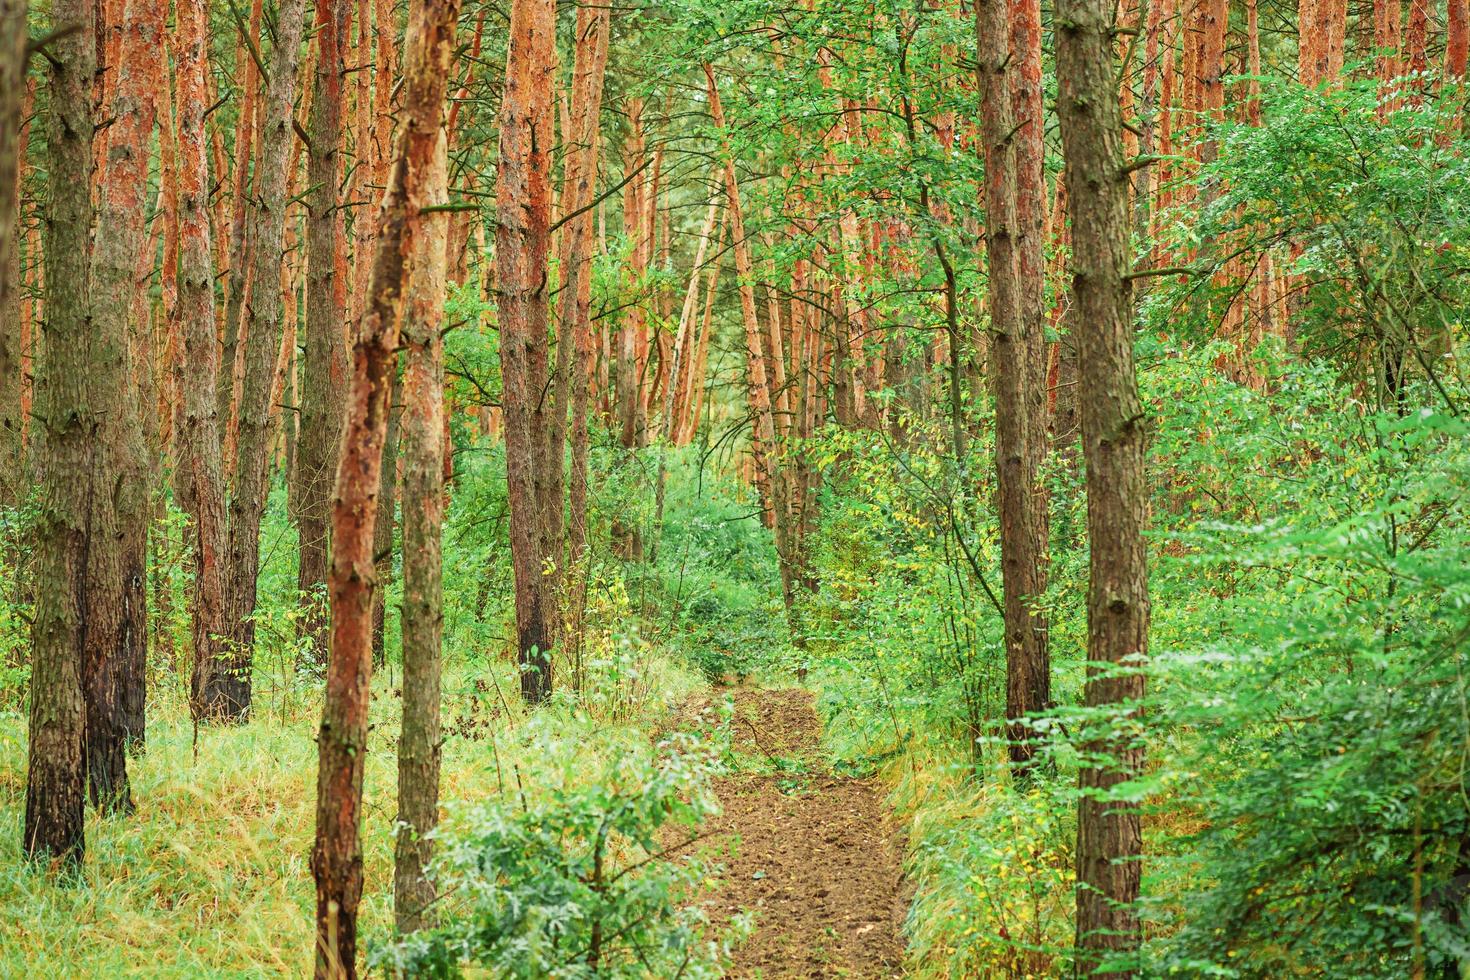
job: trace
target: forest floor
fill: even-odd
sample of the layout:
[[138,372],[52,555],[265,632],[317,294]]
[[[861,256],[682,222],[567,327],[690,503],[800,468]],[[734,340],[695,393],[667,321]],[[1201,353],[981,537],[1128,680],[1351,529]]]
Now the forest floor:
[[705,829],[726,869],[718,886],[703,902],[711,920],[719,926],[743,911],[755,915],[754,932],[735,952],[731,977],[891,977],[901,975],[903,944],[900,932],[909,892],[901,870],[901,846],[892,829],[878,788],[872,781],[835,775],[825,764],[819,747],[820,725],[808,690],[738,689],[733,693],[732,748],[744,764],[739,772],[720,778],[715,787],[722,811]]

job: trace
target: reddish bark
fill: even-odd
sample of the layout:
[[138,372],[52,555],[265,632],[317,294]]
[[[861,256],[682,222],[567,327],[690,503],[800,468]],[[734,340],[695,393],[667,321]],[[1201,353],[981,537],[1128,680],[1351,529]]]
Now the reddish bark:
[[[568,486],[568,523],[567,564],[570,569],[582,560],[587,540],[589,417],[595,361],[590,312],[594,247],[592,203],[598,175],[600,150],[600,117],[610,29],[610,11],[602,7],[579,7],[576,28],[575,60],[569,110],[571,126],[564,138],[572,145],[567,157],[563,211],[567,224],[563,233],[563,291],[558,330],[557,404],[564,407],[570,401],[571,459]],[[580,604],[573,598],[573,617],[579,615]],[[560,459],[560,449],[553,447],[552,457]]]
[[507,70],[501,110],[499,183],[497,189],[496,278],[504,400],[506,454],[517,629],[517,651],[523,695],[529,703],[540,703],[552,692],[552,649],[555,633],[556,606],[542,575],[546,561],[558,557],[548,553],[543,534],[548,459],[546,435],[551,424],[548,400],[541,396],[549,381],[547,339],[548,319],[547,258],[550,241],[552,130],[552,76],[555,66],[555,10],[553,0],[513,0]]
[[1323,84],[1335,84],[1341,72],[1344,57],[1346,22],[1346,0],[1301,0],[1299,6],[1298,29],[1298,72],[1301,83],[1309,87],[1316,87]]
[[131,318],[136,287],[136,265],[144,244],[148,151],[155,116],[154,87],[161,74],[163,10],[131,3],[121,15],[113,67],[110,137],[103,171],[98,175],[98,221],[91,254],[92,374],[97,445],[94,449],[97,475],[112,492],[94,495],[91,522],[94,540],[88,551],[88,656],[82,668],[87,705],[87,754],[91,797],[102,808],[130,809],[125,745],[142,738],[147,637],[146,606],[146,537],[151,508],[138,387],[133,370]]
[[1444,75],[1447,81],[1457,83],[1463,80],[1467,69],[1467,55],[1470,55],[1470,0],[1448,0],[1447,8]]
[[761,490],[767,514],[779,513],[781,509],[779,481],[775,465],[776,446],[772,399],[765,362],[761,352],[761,332],[755,300],[750,251],[743,220],[739,188],[734,159],[726,132],[726,123],[712,66],[706,62],[704,68],[713,122],[721,134],[721,151],[724,157],[724,179],[745,335],[747,393],[752,419],[752,454],[755,462],[757,487]]
[[[1145,472],[1145,413],[1139,400],[1134,363],[1128,204],[1121,133],[1124,125],[1115,92],[1110,0],[1065,0],[1058,6],[1058,105],[1073,226],[1074,330],[1079,342],[1079,392],[1085,465],[1090,565],[1086,702],[1093,709],[1121,705],[1124,711],[1144,693],[1142,675],[1117,671],[1118,665],[1146,654],[1149,606],[1143,530],[1148,500]],[[1117,967],[1096,973],[1100,962],[1132,959],[1142,941],[1136,904],[1141,877],[1142,833],[1137,805],[1103,798],[1109,789],[1137,775],[1143,763],[1141,748],[1126,733],[1089,739],[1089,763],[1081,772],[1077,848],[1076,969],[1089,976],[1132,977],[1137,967]]]
[[1207,134],[1208,128],[1222,121],[1225,98],[1224,86],[1226,38],[1228,27],[1228,0],[1198,0],[1196,29],[1199,33],[1198,61],[1195,65],[1199,95],[1198,112],[1199,140],[1196,146],[1196,159],[1205,164],[1214,162],[1218,153],[1216,140]]
[[1406,69],[1412,79],[1410,83],[1410,100],[1412,104],[1421,105],[1431,83],[1428,71],[1428,39],[1430,15],[1429,0],[1409,0],[1409,12],[1404,38]]
[[345,307],[345,228],[337,194],[341,176],[343,40],[347,34],[348,0],[316,0],[314,32],[317,50],[311,110],[307,239],[306,346],[295,473],[299,538],[298,588],[308,611],[299,622],[302,635],[310,639],[316,661],[325,661],[327,622],[315,600],[327,574],[328,522],[339,448],[347,369],[343,318]]
[[180,212],[180,241],[178,307],[183,330],[184,356],[180,359],[182,422],[178,435],[180,464],[187,472],[186,508],[193,520],[193,555],[195,566],[195,605],[193,615],[194,662],[191,683],[191,709],[197,719],[215,718],[227,713],[227,706],[217,696],[216,673],[226,667],[222,638],[228,635],[224,604],[225,518],[221,468],[221,438],[217,407],[217,374],[219,366],[208,197],[205,124],[208,23],[204,0],[181,0],[176,32],[178,92],[178,188]]
[[1400,50],[1402,30],[1402,9],[1400,0],[1373,0],[1374,34],[1374,46],[1377,52],[1377,73],[1379,84],[1379,118],[1385,118],[1390,106],[1395,81],[1400,73]]
[[316,835],[311,861],[316,883],[316,977],[356,977],[357,909],[362,887],[361,813],[371,674],[372,593],[377,584],[372,551],[393,364],[404,306],[405,272],[427,239],[422,210],[432,183],[459,6],[458,0],[417,0],[410,16],[403,88],[404,122],[392,171],[379,215],[370,286],[353,350],[353,373],[332,514],[331,647],[319,744]]

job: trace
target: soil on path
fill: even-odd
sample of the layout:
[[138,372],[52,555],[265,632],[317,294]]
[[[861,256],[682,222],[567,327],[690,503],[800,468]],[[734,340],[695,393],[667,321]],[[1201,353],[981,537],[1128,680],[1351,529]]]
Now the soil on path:
[[705,828],[720,849],[726,870],[719,885],[703,902],[712,920],[721,925],[741,911],[755,914],[754,934],[736,950],[731,977],[900,977],[903,946],[899,932],[907,904],[898,846],[888,825],[879,790],[870,781],[833,776],[822,762],[818,743],[819,723],[807,690],[746,690],[734,691],[733,749],[752,771],[720,778],[715,786],[723,812]]

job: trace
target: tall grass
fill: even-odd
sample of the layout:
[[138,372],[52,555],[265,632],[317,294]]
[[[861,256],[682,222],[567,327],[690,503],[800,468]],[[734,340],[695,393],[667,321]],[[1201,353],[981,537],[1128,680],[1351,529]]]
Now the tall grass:
[[[314,830],[317,700],[302,696],[289,711],[268,710],[245,726],[193,730],[181,698],[166,696],[151,708],[147,752],[129,766],[137,812],[130,817],[89,816],[87,861],[79,880],[69,882],[23,861],[20,848],[26,769],[25,717],[11,712],[0,721],[0,977],[69,976],[300,976],[310,971],[314,893],[308,862]],[[601,768],[593,760],[615,754],[694,684],[691,675],[650,654],[639,663],[647,695],[631,714],[620,705],[618,723],[566,696],[532,717],[520,710],[508,666],[456,667],[446,678],[442,797],[451,822],[457,808],[503,792],[535,794]],[[386,674],[375,681],[365,783],[363,929],[370,941],[386,937],[391,927],[391,869],[396,801],[396,744],[400,701]]]

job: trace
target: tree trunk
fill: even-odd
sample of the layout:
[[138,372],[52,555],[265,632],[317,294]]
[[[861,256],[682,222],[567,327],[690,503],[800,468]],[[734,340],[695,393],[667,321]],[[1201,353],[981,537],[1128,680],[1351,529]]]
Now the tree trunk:
[[[715,304],[722,253],[718,251],[712,262],[705,292],[703,317],[693,355],[692,366],[687,375],[688,389],[685,398],[684,416],[676,444],[685,446],[691,442],[696,431],[706,389],[704,383],[710,337],[712,332]],[[728,221],[728,213],[721,223],[716,241],[722,241]]]
[[[384,448],[382,489],[380,493],[374,548],[380,584],[374,595],[373,620],[373,653],[375,664],[383,664],[385,655],[386,594],[392,575],[400,426],[403,407],[401,386],[395,366],[388,428]],[[371,186],[379,189],[386,185],[392,140],[392,127],[396,112],[392,96],[396,69],[396,16],[393,0],[376,0],[376,64],[374,76],[374,103],[375,109],[371,158]],[[374,189],[368,196],[374,199],[382,193]]]
[[[1058,105],[1073,226],[1074,328],[1079,344],[1079,397],[1085,459],[1090,560],[1087,704],[1093,708],[1134,703],[1143,693],[1142,675],[1118,673],[1118,665],[1146,654],[1149,607],[1143,528],[1147,508],[1144,413],[1138,394],[1133,356],[1133,321],[1129,269],[1129,217],[1121,135],[1122,120],[1115,90],[1111,4],[1104,0],[1063,0],[1057,11]],[[1108,790],[1136,775],[1143,762],[1141,750],[1125,732],[1092,740],[1087,751],[1110,758],[1109,764],[1089,763],[1082,771],[1078,821],[1076,938],[1079,973],[1090,975],[1103,959],[1131,961],[1142,939],[1135,906],[1141,877],[1141,826],[1137,804],[1105,799]],[[1108,968],[1107,976],[1136,975],[1137,966]]]
[[587,531],[589,412],[596,355],[593,346],[590,311],[594,248],[592,203],[597,182],[601,139],[600,122],[611,15],[605,7],[579,7],[576,25],[574,79],[571,97],[572,131],[565,137],[572,142],[566,169],[563,212],[568,224],[563,233],[563,291],[558,330],[557,405],[570,404],[571,457],[568,484],[568,510],[566,568],[576,578],[563,588],[569,605],[567,638],[579,645]]
[[1404,40],[1406,64],[1405,69],[1414,78],[1410,83],[1410,104],[1421,105],[1430,85],[1427,54],[1430,14],[1429,0],[1409,0],[1409,8]]
[[283,245],[294,134],[292,104],[297,82],[306,0],[282,0],[277,13],[277,36],[262,113],[261,144],[255,179],[255,191],[248,216],[252,246],[252,280],[260,286],[250,291],[243,314],[243,381],[236,410],[237,450],[229,503],[227,622],[230,643],[226,652],[227,668],[212,679],[216,689],[210,695],[222,719],[242,721],[248,717],[252,699],[251,676],[255,635],[260,527],[269,492],[269,459],[274,430],[271,421],[276,367],[283,329],[283,292],[277,287],[285,259]]
[[[247,263],[247,248],[253,248],[255,243],[248,235],[247,214],[250,186],[250,166],[255,148],[260,77],[253,55],[240,50],[240,109],[236,132],[234,170],[231,180],[231,217],[228,227],[216,229],[217,234],[229,234],[228,267],[226,271],[226,301],[224,322],[220,326],[223,338],[218,385],[217,415],[220,420],[222,445],[225,456],[223,469],[228,479],[233,471],[236,447],[236,364],[240,346],[241,315],[251,277]],[[250,43],[259,46],[262,0],[253,0],[250,10],[248,36]]]
[[130,320],[136,291],[136,265],[143,250],[148,154],[156,109],[153,92],[161,73],[163,17],[161,8],[130,4],[123,14],[112,88],[110,137],[99,185],[99,211],[91,259],[92,373],[97,475],[112,492],[94,495],[92,505],[92,541],[88,551],[88,654],[82,669],[87,706],[87,755],[91,798],[102,809],[131,809],[126,768],[126,744],[142,737],[147,638],[146,551],[151,502],[137,388],[132,369]]
[[95,40],[91,4],[83,0],[52,0],[52,24],[62,32],[49,45],[48,182],[46,237],[45,339],[37,397],[41,444],[42,501],[36,527],[37,595],[32,632],[32,663],[24,847],[26,855],[80,866],[84,853],[84,714],[81,674],[86,624],[85,567],[92,480],[88,393],[89,303],[87,257],[90,228],[93,123],[91,89],[95,67]]
[[[437,213],[424,217],[424,237],[411,258],[412,275],[403,327],[405,354],[402,419],[404,580],[402,636],[403,710],[398,760],[399,824],[395,855],[394,888],[396,923],[400,932],[411,932],[428,924],[427,909],[435,894],[424,873],[433,851],[427,835],[437,824],[441,750],[440,695],[441,676],[442,600],[441,535],[444,505],[443,458],[443,353],[440,335],[444,309],[448,215]],[[446,139],[440,138],[424,199],[430,205],[447,203]]]
[[22,129],[28,37],[26,26],[27,0],[0,0],[0,506],[16,506],[26,493],[21,404],[22,382],[22,344],[20,240],[20,162],[23,155]]
[[985,226],[990,324],[992,388],[995,402],[995,443],[998,511],[1000,517],[1007,674],[1007,717],[1010,760],[1018,772],[1029,768],[1034,754],[1026,714],[1045,709],[1049,700],[1049,670],[1042,638],[1046,626],[1031,615],[1030,605],[1040,594],[1037,571],[1041,560],[1036,522],[1036,456],[1029,442],[1037,425],[1031,414],[1041,408],[1032,402],[1030,321],[1022,316],[1022,296],[1016,254],[1015,215],[1017,190],[1009,76],[1009,24],[1006,0],[984,0],[976,5],[982,141],[984,145],[986,222]]
[[421,210],[432,187],[459,0],[417,0],[411,13],[403,84],[403,120],[396,157],[379,213],[370,287],[354,347],[352,384],[332,515],[331,644],[319,745],[316,838],[311,861],[316,883],[316,977],[356,977],[357,912],[363,881],[360,826],[370,698],[372,593],[376,585],[372,550],[393,366],[404,303],[405,271],[427,237]]
[[756,483],[762,493],[764,507],[769,514],[781,514],[781,495],[775,463],[776,446],[772,402],[765,362],[761,355],[760,327],[753,286],[751,256],[744,226],[735,162],[726,132],[726,124],[712,67],[707,62],[704,66],[711,111],[716,129],[721,133],[721,152],[724,157],[724,183],[728,206],[736,271],[745,333],[748,401],[752,417],[752,450],[756,468]]
[[223,639],[227,634],[224,604],[225,509],[222,490],[220,425],[217,414],[217,374],[219,367],[212,263],[205,130],[208,23],[204,0],[182,0],[178,6],[177,44],[180,238],[178,309],[184,332],[184,356],[179,360],[182,368],[182,425],[178,433],[180,465],[188,474],[185,507],[193,521],[193,552],[196,574],[193,619],[193,670],[191,682],[191,708],[197,720],[227,716],[230,707],[224,696],[229,665]]
[[501,111],[496,266],[512,555],[517,629],[517,652],[523,697],[536,705],[551,693],[555,604],[544,579],[543,509],[553,503],[543,498],[550,408],[542,394],[548,382],[547,322],[548,318],[547,265],[551,204],[550,177],[553,146],[551,77],[555,68],[554,35],[555,4],[549,0],[513,0],[507,71]]
[[300,624],[302,636],[309,637],[318,664],[325,659],[327,619],[319,603],[318,592],[326,578],[329,517],[340,442],[346,378],[343,287],[341,279],[345,229],[337,195],[341,176],[343,39],[346,33],[348,0],[315,0],[315,35],[318,47],[311,107],[307,243],[308,266],[306,350],[297,455],[299,553],[298,588],[308,609]]
[[1467,67],[1467,56],[1470,56],[1470,0],[1448,0],[1446,23],[1445,55],[1444,72],[1446,82],[1457,85],[1463,81]]
[[393,571],[393,552],[396,511],[398,458],[403,406],[398,360],[395,355],[391,378],[390,405],[381,466],[382,475],[373,548],[378,586],[374,592],[372,616],[373,626],[373,658],[376,665],[385,663],[386,592],[391,582]]
[[[629,255],[624,264],[629,291],[639,289],[646,269],[643,261],[642,232],[643,197],[646,192],[645,152],[642,124],[643,101],[635,98],[628,104],[629,133],[624,144],[625,187],[623,193],[624,234]],[[616,373],[617,416],[621,447],[632,451],[639,443],[639,415],[642,366],[638,358],[637,342],[644,315],[640,304],[634,302],[621,314],[617,336],[618,350]]]
[[[1042,76],[1042,34],[1040,0],[1010,0],[1009,13],[1013,68],[1011,74],[1012,117],[1016,126],[1014,168],[1016,190],[1014,224],[1022,343],[1025,358],[1026,414],[1029,482],[1026,502],[1032,512],[1035,561],[1032,571],[1034,594],[1040,598],[1047,590],[1050,548],[1049,494],[1041,477],[1049,454],[1050,404],[1047,394],[1047,371],[1045,275],[1046,181],[1044,167],[1044,118]],[[1044,609],[1037,605],[1028,609],[1034,656],[1027,699],[1027,710],[1044,710],[1051,705],[1049,623]]]

